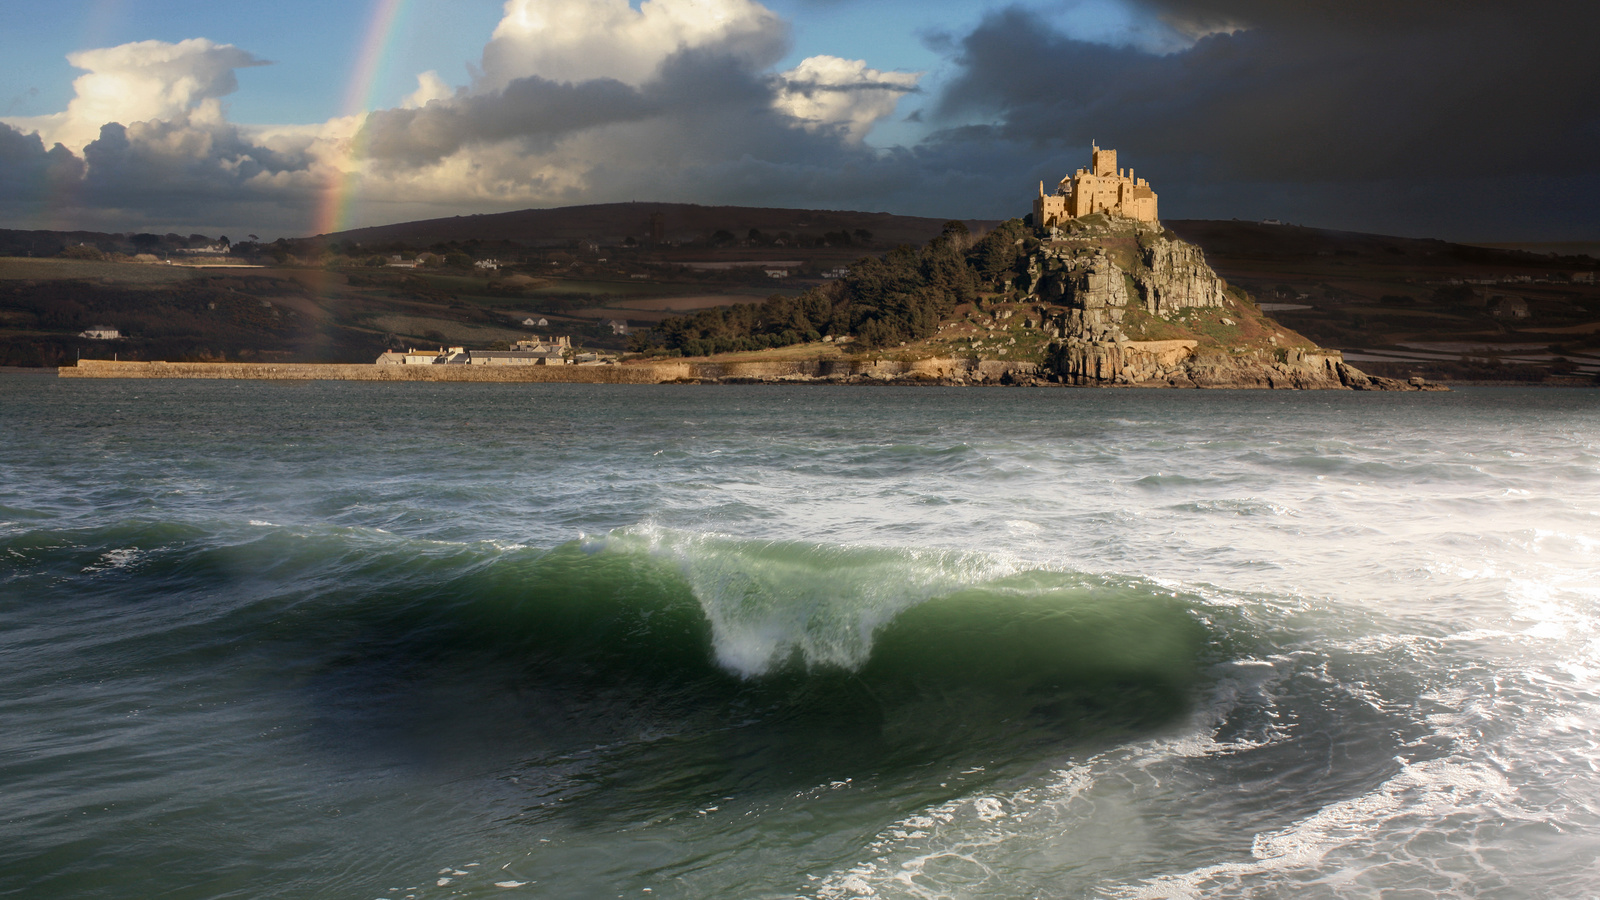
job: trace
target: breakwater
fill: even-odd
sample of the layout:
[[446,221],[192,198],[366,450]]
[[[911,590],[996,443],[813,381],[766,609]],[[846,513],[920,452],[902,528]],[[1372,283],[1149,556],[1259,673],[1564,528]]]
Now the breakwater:
[[80,360],[76,366],[63,366],[57,371],[62,378],[220,379],[297,381],[308,380],[370,381],[608,383],[625,384],[656,383],[693,377],[683,364],[664,363],[643,365],[589,366],[425,366],[354,364],[123,362]]
[[61,366],[57,373],[64,378],[303,380],[617,384],[650,384],[689,381],[861,381],[924,380],[957,383],[999,383],[1037,375],[1037,366],[1027,362],[938,358],[908,361],[827,359],[724,361],[718,362],[666,361],[594,366],[424,366],[351,364],[229,363],[147,362],[80,360],[76,366]]

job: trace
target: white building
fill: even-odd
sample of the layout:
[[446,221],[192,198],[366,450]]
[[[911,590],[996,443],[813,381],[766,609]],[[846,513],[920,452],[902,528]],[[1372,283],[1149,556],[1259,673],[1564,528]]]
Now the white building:
[[121,338],[119,330],[110,326],[100,325],[96,325],[80,333],[79,337],[95,340],[116,340]]

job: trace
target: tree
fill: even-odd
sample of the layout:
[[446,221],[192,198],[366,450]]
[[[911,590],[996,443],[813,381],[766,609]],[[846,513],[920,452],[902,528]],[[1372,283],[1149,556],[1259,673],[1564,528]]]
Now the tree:
[[62,258],[78,260],[101,261],[105,260],[105,253],[94,247],[81,243],[77,245],[65,248],[60,254]]
[[1000,287],[1006,287],[1015,276],[1021,274],[1021,265],[1027,256],[1029,229],[1019,218],[1007,221],[988,233],[974,245],[968,256],[980,281]]

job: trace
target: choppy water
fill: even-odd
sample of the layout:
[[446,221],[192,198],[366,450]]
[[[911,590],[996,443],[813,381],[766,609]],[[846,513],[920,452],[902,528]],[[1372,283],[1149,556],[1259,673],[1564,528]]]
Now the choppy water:
[[0,377],[0,897],[675,898],[1595,897],[1600,875],[1600,393],[1501,389],[1402,395],[1044,390],[89,382]]

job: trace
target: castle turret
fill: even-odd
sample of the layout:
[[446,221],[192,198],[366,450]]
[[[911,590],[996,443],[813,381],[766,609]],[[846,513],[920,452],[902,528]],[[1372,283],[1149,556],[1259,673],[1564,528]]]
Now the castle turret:
[[1119,177],[1117,169],[1117,150],[1102,150],[1095,146],[1092,155],[1092,173],[1098,176],[1113,177]]

